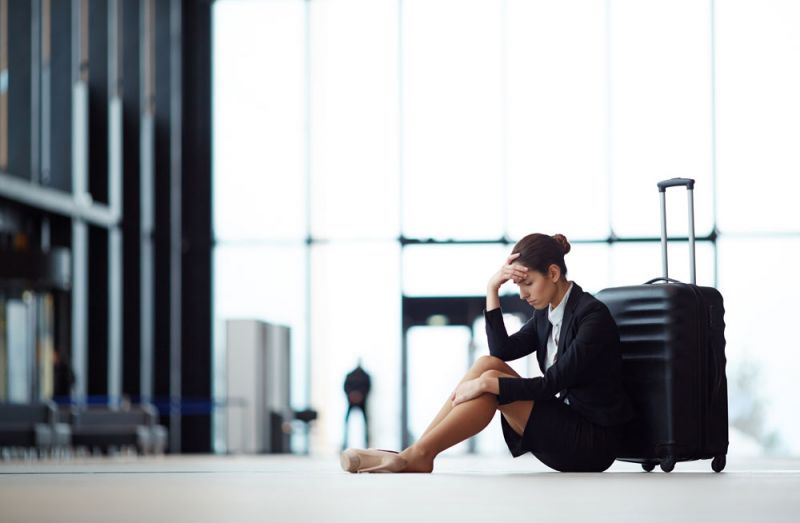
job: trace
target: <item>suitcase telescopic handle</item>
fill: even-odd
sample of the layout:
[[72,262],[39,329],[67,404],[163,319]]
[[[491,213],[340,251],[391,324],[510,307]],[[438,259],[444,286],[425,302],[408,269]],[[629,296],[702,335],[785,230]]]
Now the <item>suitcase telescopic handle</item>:
[[662,255],[663,277],[666,281],[670,281],[668,274],[667,236],[666,213],[666,188],[683,186],[687,187],[688,201],[689,250],[690,274],[690,279],[692,284],[696,284],[695,234],[694,221],[694,213],[693,192],[695,180],[686,178],[675,178],[666,180],[657,183],[660,195],[661,213],[661,235]]
[[662,181],[657,183],[660,192],[665,192],[666,189],[670,187],[682,186],[686,186],[689,190],[693,190],[695,181],[694,179],[680,178],[674,178]]

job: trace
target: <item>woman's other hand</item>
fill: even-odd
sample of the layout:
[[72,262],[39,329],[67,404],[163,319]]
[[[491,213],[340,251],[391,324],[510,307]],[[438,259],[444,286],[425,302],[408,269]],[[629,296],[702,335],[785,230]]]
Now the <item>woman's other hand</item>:
[[459,384],[451,395],[450,399],[453,407],[459,404],[470,400],[480,396],[486,392],[484,389],[484,384],[480,378],[475,378]]
[[520,264],[514,263],[514,260],[519,257],[520,253],[514,253],[507,257],[506,261],[494,275],[490,279],[487,286],[491,289],[498,290],[503,284],[509,280],[511,280],[515,283],[522,281],[527,276],[528,268]]

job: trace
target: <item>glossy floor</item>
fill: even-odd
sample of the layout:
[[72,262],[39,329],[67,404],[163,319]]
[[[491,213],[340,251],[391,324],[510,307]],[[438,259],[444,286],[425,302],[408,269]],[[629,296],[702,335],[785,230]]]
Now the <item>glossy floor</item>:
[[287,521],[627,521],[712,522],[797,521],[800,516],[800,460],[784,459],[729,458],[726,470],[719,475],[710,471],[710,462],[679,463],[672,473],[642,472],[638,465],[619,462],[601,474],[564,474],[550,470],[528,454],[520,457],[440,457],[433,474],[349,474],[340,470],[338,457],[265,456],[245,457],[217,456],[193,456],[90,458],[68,461],[0,462],[0,522],[47,521],[190,521],[194,522]]

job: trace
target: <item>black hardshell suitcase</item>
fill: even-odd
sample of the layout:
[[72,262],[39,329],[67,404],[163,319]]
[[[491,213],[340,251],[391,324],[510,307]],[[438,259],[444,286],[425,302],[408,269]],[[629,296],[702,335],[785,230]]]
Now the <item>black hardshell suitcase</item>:
[[[664,472],[670,472],[678,461],[712,459],[712,469],[718,473],[725,467],[728,444],[728,413],[723,298],[716,288],[695,285],[693,192],[694,180],[677,178],[658,183],[661,202],[661,232],[663,276],[640,285],[604,289],[595,296],[606,304],[619,327],[623,364],[623,382],[637,410],[637,416],[626,428],[618,460],[641,463],[645,471],[652,471],[657,463]],[[665,191],[672,186],[687,186],[689,207],[689,234],[691,285],[668,278]]]

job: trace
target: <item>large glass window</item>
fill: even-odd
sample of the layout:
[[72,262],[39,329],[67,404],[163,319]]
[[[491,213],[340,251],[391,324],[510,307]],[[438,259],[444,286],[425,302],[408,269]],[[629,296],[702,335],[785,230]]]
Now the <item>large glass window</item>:
[[398,169],[398,48],[397,5],[393,0],[316,0],[310,3],[310,37],[311,187],[310,209],[313,235],[322,238],[396,238],[399,232]]
[[[347,403],[343,387],[345,377],[361,360],[363,368],[372,376],[368,404],[373,444],[395,449],[400,443],[400,332],[399,245],[394,241],[379,242],[354,242],[322,244],[312,248],[310,280],[312,405],[322,413],[313,443],[316,448],[338,449],[342,442],[344,415]],[[354,446],[361,443],[350,440]]]
[[[507,99],[506,140],[508,179],[507,198],[508,231],[514,239],[538,231],[564,234],[569,238],[606,238],[609,232],[607,150],[608,131],[607,106],[606,28],[603,3],[594,1],[562,2],[509,0],[506,18],[506,56],[505,86]],[[580,208],[582,212],[566,212],[565,199],[570,209]]]
[[[800,217],[792,202],[800,187],[797,148],[800,138],[800,54],[800,4],[787,0],[734,0],[719,2],[632,0],[557,2],[541,0],[217,0],[214,8],[215,318],[251,317],[292,326],[294,407],[319,410],[310,445],[313,452],[332,452],[342,445],[346,400],[341,384],[358,362],[374,377],[369,409],[373,447],[400,447],[403,431],[418,437],[475,357],[488,353],[481,317],[471,333],[466,327],[417,327],[403,335],[402,297],[483,297],[487,280],[510,252],[510,243],[531,232],[564,233],[574,244],[566,259],[570,278],[592,293],[609,286],[640,284],[661,274],[658,180],[677,176],[696,178],[697,283],[719,286],[725,296],[732,452],[800,454],[790,395],[799,348],[778,326],[791,322],[792,269],[800,263]],[[675,189],[668,194],[670,277],[689,281],[686,191]],[[453,451],[504,452],[498,417],[485,434]],[[512,363],[521,375],[538,375],[537,361],[531,358]],[[402,398],[403,341],[406,352],[408,395]],[[524,317],[506,315],[509,332],[518,329]],[[400,427],[405,400],[410,426]],[[768,324],[751,319],[769,312]],[[519,292],[509,283],[502,293]]]
[[[486,285],[490,278],[500,267],[510,252],[510,248],[500,245],[413,245],[403,248],[403,293],[412,296],[479,296],[485,293]],[[503,286],[501,292],[515,292],[511,286]]]
[[[657,277],[663,276],[662,261],[662,249],[660,243],[636,243],[616,243],[611,250],[610,268],[611,266],[610,282],[611,286],[638,285]],[[684,282],[690,282],[689,251],[687,242],[668,242],[668,265],[669,277]],[[701,242],[696,245],[696,280],[699,285],[713,286],[715,282],[713,246],[709,243]]]
[[800,229],[800,214],[797,210],[797,196],[800,192],[800,157],[797,153],[797,145],[800,141],[800,78],[800,67],[796,66],[800,52],[800,3],[793,1],[769,1],[739,0],[716,3],[717,46],[715,67],[718,81],[716,90],[717,112],[718,188],[719,225],[722,232],[741,233],[797,233]]
[[[800,262],[800,237],[790,239],[780,238],[767,238],[721,239],[720,244],[720,289],[725,299],[725,312],[728,367],[729,399],[729,420],[737,435],[741,434],[755,441],[767,452],[773,454],[800,454],[800,418],[796,415],[797,407],[792,391],[796,390],[797,377],[800,373],[800,343],[781,326],[793,325],[797,320],[797,309],[794,298],[800,290],[800,282],[791,276]],[[767,310],[769,318],[766,322],[760,320]]]
[[[291,327],[292,366],[291,385],[291,394],[298,406],[302,406],[305,399],[307,377],[304,370],[309,364],[306,354],[306,329],[301,327],[306,323],[307,284],[306,271],[307,266],[305,248],[302,244],[293,245],[232,243],[219,245],[215,250],[214,261],[214,304],[217,323],[215,330],[220,338],[224,339],[224,320],[234,318],[257,319]],[[222,347],[218,345],[215,354],[215,372],[219,381],[224,378],[224,356],[221,351]]]
[[214,225],[216,237],[224,241],[258,241],[266,239],[303,239],[306,230],[305,211],[305,133],[304,10],[302,2],[290,0],[271,0],[264,2],[225,1],[216,3],[214,10],[214,95],[213,99],[214,141]]
[[[660,230],[656,181],[679,176],[696,179],[696,226],[698,234],[705,235],[711,231],[713,221],[712,148],[710,12],[708,3],[691,0],[616,0],[609,3],[609,61],[608,70],[610,86],[609,112],[610,154],[612,182],[611,201],[612,229],[619,236],[657,236]],[[669,227],[685,236],[687,220],[685,197],[677,198],[677,191],[668,201]]]
[[402,200],[403,234],[410,237],[480,239],[502,237],[505,208],[502,196],[504,191],[503,152],[502,3],[492,0],[403,0],[402,4]]

